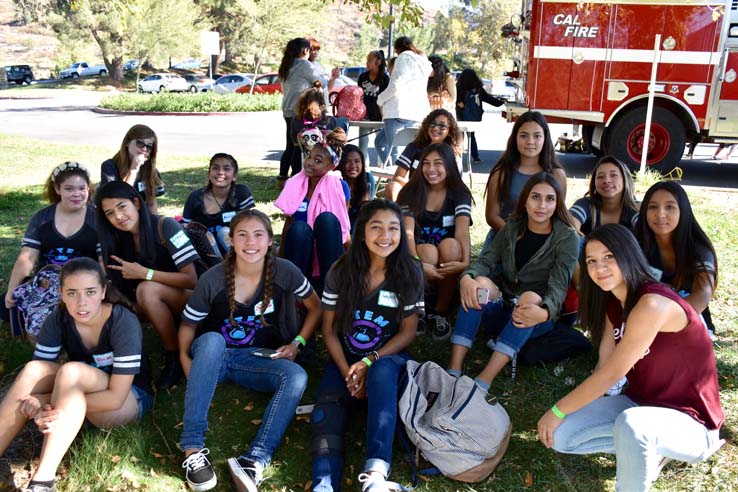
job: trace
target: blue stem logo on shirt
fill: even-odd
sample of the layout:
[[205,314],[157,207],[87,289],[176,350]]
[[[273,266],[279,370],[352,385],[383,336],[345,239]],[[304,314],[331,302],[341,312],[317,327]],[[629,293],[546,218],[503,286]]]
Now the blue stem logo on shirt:
[[351,346],[360,351],[368,351],[379,345],[382,338],[383,332],[382,328],[386,327],[391,322],[380,315],[374,318],[374,311],[366,311],[362,317],[358,309],[355,314],[355,320],[352,325],[352,332],[348,340]]
[[447,229],[440,227],[423,227],[421,233],[422,237],[426,238],[426,243],[436,244],[440,243],[445,237],[448,233]]
[[228,319],[224,319],[224,323],[221,329],[221,333],[228,344],[242,346],[249,345],[253,340],[256,333],[262,326],[259,318],[252,316],[245,317],[240,316],[233,319],[237,322],[235,326],[230,323]]
[[66,248],[61,247],[52,249],[45,255],[47,259],[49,264],[63,266],[69,261],[80,256],[78,252],[73,248]]

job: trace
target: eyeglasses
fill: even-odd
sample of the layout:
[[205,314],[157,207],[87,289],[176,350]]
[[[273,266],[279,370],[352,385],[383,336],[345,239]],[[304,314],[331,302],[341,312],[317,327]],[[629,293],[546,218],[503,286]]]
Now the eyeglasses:
[[429,123],[429,128],[436,128],[443,131],[449,128],[449,126],[443,123],[442,123],[433,122]]
[[136,147],[141,150],[142,149],[146,149],[150,154],[153,150],[153,145],[151,144],[147,144],[144,140],[138,139],[136,139],[135,142]]

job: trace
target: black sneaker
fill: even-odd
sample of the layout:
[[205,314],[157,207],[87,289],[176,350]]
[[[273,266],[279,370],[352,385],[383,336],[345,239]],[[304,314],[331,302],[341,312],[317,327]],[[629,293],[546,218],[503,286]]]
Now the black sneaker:
[[217,483],[217,478],[214,472],[211,464],[206,456],[210,453],[207,447],[188,456],[181,465],[185,470],[185,477],[190,487],[193,491],[200,492],[209,490],[215,487]]
[[231,474],[234,483],[238,492],[258,492],[257,486],[263,479],[261,471],[257,469],[255,463],[242,457],[236,458],[228,458],[227,465]]
[[56,488],[54,483],[50,486],[43,484],[36,483],[34,484],[30,484],[26,489],[25,487],[24,492],[57,492],[57,488]]
[[179,359],[178,353],[174,351],[166,351],[164,354],[164,362],[165,364],[158,381],[157,388],[161,390],[167,389],[179,383],[184,378],[184,374]]
[[450,324],[442,314],[429,314],[428,319],[433,339],[437,341],[441,341],[449,339],[451,335],[452,329]]

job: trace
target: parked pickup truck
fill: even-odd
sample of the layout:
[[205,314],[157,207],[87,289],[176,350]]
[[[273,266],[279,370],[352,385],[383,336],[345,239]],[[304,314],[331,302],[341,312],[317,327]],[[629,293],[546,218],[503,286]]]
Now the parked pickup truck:
[[103,75],[107,74],[107,69],[105,65],[90,66],[87,62],[75,62],[67,69],[60,71],[59,78],[63,79],[68,78],[77,78],[81,76]]

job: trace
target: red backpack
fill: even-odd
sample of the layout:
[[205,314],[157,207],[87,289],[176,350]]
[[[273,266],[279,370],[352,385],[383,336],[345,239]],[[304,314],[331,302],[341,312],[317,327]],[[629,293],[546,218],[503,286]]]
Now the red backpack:
[[337,117],[345,117],[352,121],[356,121],[364,119],[366,112],[366,107],[363,102],[363,97],[364,93],[362,87],[347,85],[336,95],[333,104],[333,115]]

